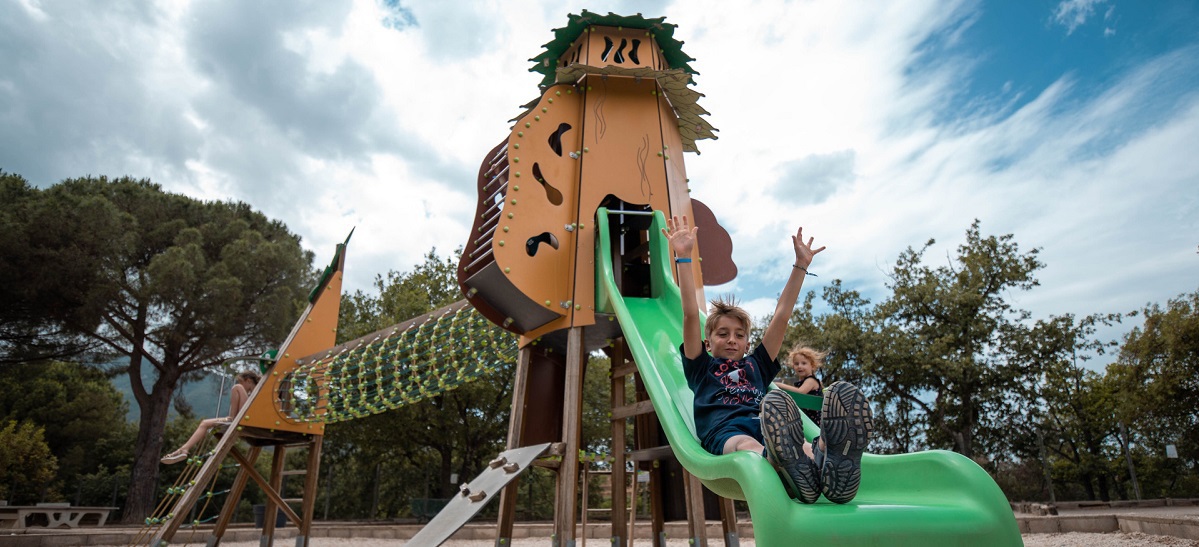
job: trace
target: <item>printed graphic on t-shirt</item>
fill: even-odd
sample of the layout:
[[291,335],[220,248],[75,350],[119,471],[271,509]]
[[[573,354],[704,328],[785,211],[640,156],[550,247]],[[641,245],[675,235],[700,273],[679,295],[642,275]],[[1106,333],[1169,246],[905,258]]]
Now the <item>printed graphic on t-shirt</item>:
[[738,360],[719,359],[714,362],[711,371],[723,389],[718,395],[719,400],[724,404],[739,405],[758,405],[763,394],[759,389],[750,382],[749,377],[755,373],[752,362],[748,359]]

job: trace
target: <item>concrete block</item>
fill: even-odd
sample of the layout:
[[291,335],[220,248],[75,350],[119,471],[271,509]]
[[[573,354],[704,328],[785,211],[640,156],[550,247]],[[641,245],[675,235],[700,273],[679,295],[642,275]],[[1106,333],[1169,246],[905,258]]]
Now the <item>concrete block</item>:
[[1025,520],[1028,524],[1028,533],[1036,534],[1049,533],[1057,533],[1061,532],[1057,518],[1030,518]]
[[1117,517],[1113,515],[1093,515],[1095,516],[1058,517],[1059,527],[1060,531],[1064,533],[1072,532],[1091,533],[1107,533],[1119,530],[1119,523]]

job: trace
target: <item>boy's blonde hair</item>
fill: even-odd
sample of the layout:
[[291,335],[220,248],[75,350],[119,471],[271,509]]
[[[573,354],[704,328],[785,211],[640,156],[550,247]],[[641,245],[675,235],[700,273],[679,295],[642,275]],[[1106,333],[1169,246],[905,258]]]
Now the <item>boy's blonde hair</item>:
[[709,338],[716,327],[718,320],[723,317],[730,317],[738,321],[743,327],[748,335],[751,328],[751,319],[748,313],[742,308],[737,305],[736,299],[730,296],[726,302],[723,297],[710,301],[712,310],[708,316],[705,325],[705,338]]
[[802,343],[798,343],[788,352],[786,364],[790,367],[797,356],[804,356],[812,363],[813,371],[821,368],[823,364],[823,359],[828,356],[828,351],[819,351]]

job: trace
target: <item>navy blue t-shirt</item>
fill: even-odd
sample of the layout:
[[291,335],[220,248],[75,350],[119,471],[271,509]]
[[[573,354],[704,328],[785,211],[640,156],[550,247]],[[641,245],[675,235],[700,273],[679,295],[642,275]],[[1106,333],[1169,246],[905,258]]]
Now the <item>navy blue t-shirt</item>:
[[717,455],[722,455],[724,444],[729,437],[738,434],[750,435],[762,443],[761,425],[759,421],[760,401],[767,391],[767,387],[780,370],[780,364],[769,356],[764,346],[759,343],[750,356],[737,360],[715,358],[705,350],[693,360],[689,359],[681,347],[684,374],[694,395],[694,415],[697,435],[706,450]]

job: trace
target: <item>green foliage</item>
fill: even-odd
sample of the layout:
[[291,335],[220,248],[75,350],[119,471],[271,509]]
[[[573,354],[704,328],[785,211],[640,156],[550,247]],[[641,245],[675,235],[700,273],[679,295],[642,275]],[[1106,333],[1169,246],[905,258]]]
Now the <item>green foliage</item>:
[[58,463],[54,486],[65,495],[70,496],[83,489],[82,477],[94,475],[102,468],[113,468],[128,464],[132,457],[134,428],[125,421],[127,405],[107,377],[98,369],[74,363],[51,362],[11,364],[0,368],[0,393],[7,394],[0,402],[0,421],[28,421],[45,429],[45,442]]
[[[243,203],[202,201],[166,192],[146,179],[91,177],[67,180],[44,190],[32,190],[21,180],[5,177],[2,191],[20,199],[18,211],[0,220],[29,238],[0,269],[0,285],[21,284],[17,302],[29,331],[89,341],[97,358],[120,360],[111,373],[128,372],[141,417],[135,447],[125,521],[137,522],[151,511],[166,414],[175,389],[202,370],[235,355],[257,354],[281,341],[299,311],[314,274],[311,270],[312,255],[301,249],[298,236]],[[10,357],[39,352],[43,348],[28,349],[19,338],[0,348]],[[143,381],[143,366],[152,368],[150,386]]]
[[4,427],[0,429],[0,498],[6,498],[13,505],[30,504],[56,495],[49,487],[56,473],[57,463],[44,439],[44,428],[28,421],[18,422],[10,420],[4,423]]
[[[1144,477],[1145,491],[1161,495],[1179,496],[1182,485],[1194,483],[1199,464],[1199,400],[1199,291],[1169,300],[1165,306],[1151,304],[1141,311],[1144,323],[1130,332],[1122,345],[1118,361],[1109,367],[1107,373],[1118,396],[1115,407],[1119,418],[1127,424],[1139,455],[1162,472],[1160,478]],[[1166,445],[1175,445],[1179,458],[1171,460],[1165,458]]]

